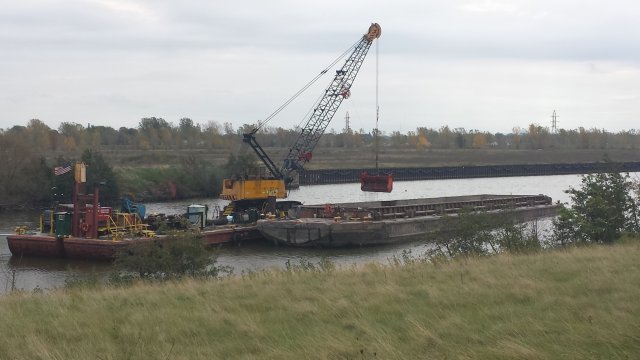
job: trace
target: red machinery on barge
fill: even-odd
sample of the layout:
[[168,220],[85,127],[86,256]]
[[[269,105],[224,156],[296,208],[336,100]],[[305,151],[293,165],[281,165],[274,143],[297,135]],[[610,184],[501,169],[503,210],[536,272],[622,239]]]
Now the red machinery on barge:
[[[81,193],[86,181],[86,165],[77,162],[75,169],[73,196],[73,203],[58,205],[52,210],[47,210],[41,215],[39,233],[29,233],[23,228],[17,228],[17,234],[7,236],[8,247],[14,256],[25,256],[101,260],[112,260],[118,251],[128,246],[142,242],[162,241],[166,236],[158,235],[143,221],[144,211],[125,212],[115,211],[110,207],[104,207],[99,204],[99,186],[94,187],[92,195]],[[196,218],[192,227],[197,229],[195,233],[202,238],[205,245],[211,246],[220,244],[262,239],[255,225],[229,225],[219,226],[209,229],[205,228],[206,212],[197,210],[205,207],[194,205]]]

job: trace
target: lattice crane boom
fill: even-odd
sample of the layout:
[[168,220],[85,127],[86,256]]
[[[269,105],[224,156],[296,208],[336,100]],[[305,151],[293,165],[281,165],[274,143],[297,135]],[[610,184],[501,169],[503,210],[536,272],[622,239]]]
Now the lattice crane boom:
[[[220,197],[233,202],[226,207],[234,211],[249,206],[257,206],[268,199],[273,198],[286,198],[286,187],[292,180],[292,172],[303,170],[303,166],[311,159],[311,153],[344,99],[349,97],[351,87],[373,41],[381,36],[381,28],[377,23],[373,23],[359,41],[353,46],[353,50],[340,70],[337,70],[335,76],[316,105],[312,114],[302,129],[296,140],[290,148],[281,168],[276,165],[256,140],[255,136],[261,127],[327,71],[323,70],[319,75],[280,107],[264,121],[260,123],[251,131],[243,135],[243,141],[251,147],[268,170],[272,176],[251,178],[246,175],[242,177],[236,176],[232,178],[223,180],[223,188]],[[342,56],[331,65],[332,67]]]
[[303,170],[304,165],[311,160],[311,154],[313,150],[337,111],[343,100],[350,96],[350,90],[353,83],[373,41],[381,36],[381,29],[378,23],[373,23],[347,59],[341,69],[337,70],[334,78],[325,91],[323,96],[316,105],[312,114],[302,129],[295,142],[291,147],[280,171],[285,181],[289,182],[291,172]]

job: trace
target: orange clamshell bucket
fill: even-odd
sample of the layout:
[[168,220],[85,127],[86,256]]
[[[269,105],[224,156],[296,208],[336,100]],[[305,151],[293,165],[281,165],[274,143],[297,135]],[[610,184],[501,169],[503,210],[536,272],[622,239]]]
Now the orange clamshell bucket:
[[392,192],[393,186],[393,179],[392,174],[376,175],[370,175],[366,172],[364,172],[360,175],[361,185],[361,190],[367,192]]

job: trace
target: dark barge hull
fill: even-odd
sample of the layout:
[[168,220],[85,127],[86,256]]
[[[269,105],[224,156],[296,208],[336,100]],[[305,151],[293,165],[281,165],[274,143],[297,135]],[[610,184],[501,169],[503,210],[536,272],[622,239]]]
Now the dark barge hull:
[[[299,218],[292,220],[258,220],[258,228],[265,238],[277,243],[302,247],[343,247],[391,244],[421,240],[425,240],[427,235],[442,231],[442,219],[446,216],[456,216],[464,209],[472,209],[497,216],[511,216],[514,222],[524,222],[539,218],[554,216],[558,206],[551,203],[551,198],[541,195],[528,196],[494,195],[477,195],[442,198],[403,200],[387,202],[375,202],[304,206],[299,209]],[[329,209],[335,212],[337,208],[342,216],[334,217],[328,215]]]
[[[8,246],[13,256],[63,258],[93,260],[112,260],[118,251],[131,245],[159,240],[161,237],[141,238],[136,238],[119,240],[70,237],[58,237],[43,235],[34,235],[25,234],[21,235],[7,235]],[[243,227],[230,227],[200,232],[203,242],[208,246],[230,243],[237,243],[262,239],[261,235],[255,226],[247,226]]]

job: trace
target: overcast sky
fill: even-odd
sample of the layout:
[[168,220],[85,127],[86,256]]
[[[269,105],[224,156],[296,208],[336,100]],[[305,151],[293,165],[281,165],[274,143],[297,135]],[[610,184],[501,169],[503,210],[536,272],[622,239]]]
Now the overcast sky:
[[[640,0],[521,0],[309,1],[100,0],[4,0],[0,9],[0,129],[23,124],[36,117],[55,129],[63,122],[121,127],[136,127],[142,117],[160,117],[175,124],[184,116],[199,124],[231,122],[235,127],[263,119],[360,38],[374,21],[383,27],[377,51],[374,43],[352,89],[352,96],[343,103],[329,127],[339,131],[345,126],[345,112],[350,114],[352,128],[369,130],[375,126],[376,57],[379,71],[380,129],[388,133],[397,129],[403,133],[421,126],[439,129],[444,125],[495,132],[511,132],[514,127],[526,127],[532,123],[550,127],[552,110],[557,110],[559,128],[597,128],[615,131],[640,127]],[[332,78],[327,75],[268,125],[290,128],[304,121],[310,108]]]

